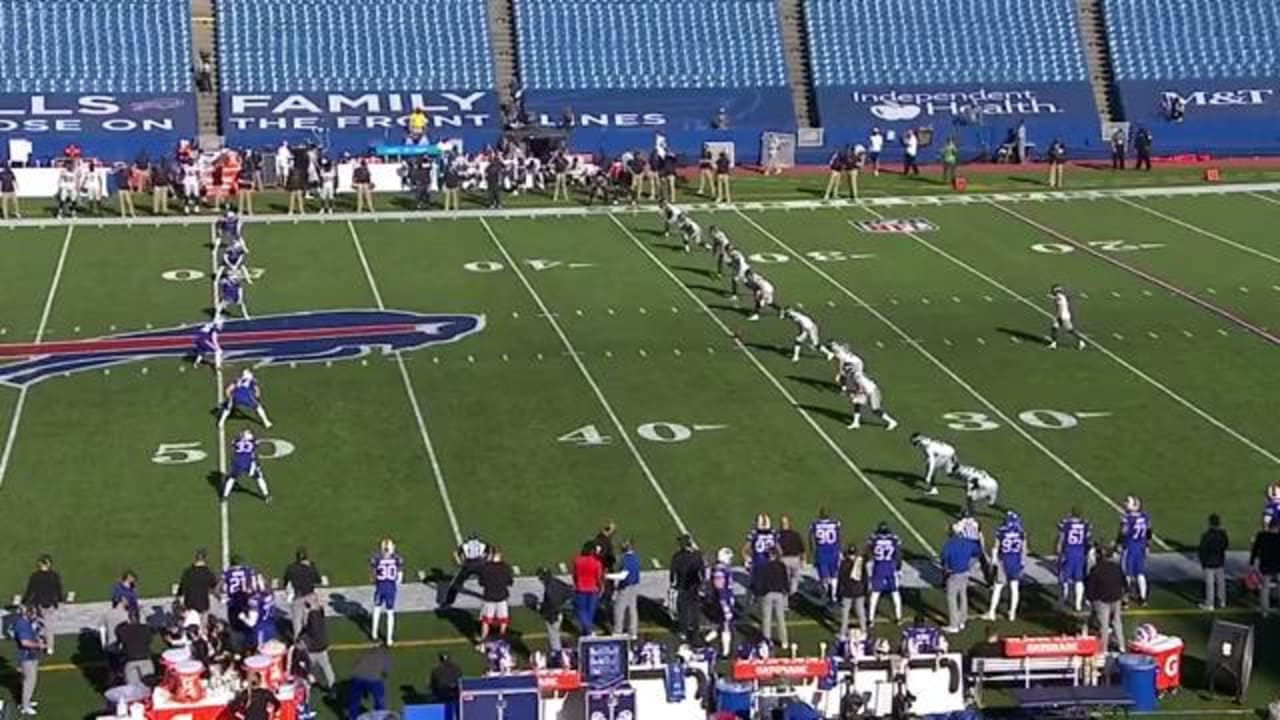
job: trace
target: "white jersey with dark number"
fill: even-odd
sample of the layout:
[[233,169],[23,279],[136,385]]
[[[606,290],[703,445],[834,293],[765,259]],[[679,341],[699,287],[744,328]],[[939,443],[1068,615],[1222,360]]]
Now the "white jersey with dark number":
[[784,318],[788,319],[794,323],[798,331],[796,339],[797,343],[806,343],[812,347],[818,346],[819,342],[818,326],[814,320],[805,314],[795,309],[787,309],[783,314]]
[[882,406],[882,396],[878,384],[862,372],[852,377],[852,397],[854,404],[868,406],[874,411],[879,411]]
[[727,251],[730,241],[727,235],[724,231],[717,227],[710,232],[711,250],[718,256],[724,255]]
[[701,244],[702,231],[700,226],[693,220],[686,216],[681,219],[679,226],[685,240],[692,244]]
[[194,196],[199,194],[200,184],[199,169],[192,163],[183,166],[182,177],[184,193],[189,196]]
[[986,471],[972,466],[962,464],[955,470],[955,476],[965,484],[967,497],[974,502],[983,501],[994,504],[997,498],[999,490],[999,482]]
[[863,374],[865,368],[865,364],[861,357],[848,348],[848,347],[838,343],[832,343],[831,348],[834,358],[838,362],[841,374],[846,374],[854,376]]
[[1054,317],[1057,322],[1064,325],[1070,325],[1072,321],[1072,313],[1070,301],[1066,293],[1064,292],[1056,292],[1053,294],[1054,310]]

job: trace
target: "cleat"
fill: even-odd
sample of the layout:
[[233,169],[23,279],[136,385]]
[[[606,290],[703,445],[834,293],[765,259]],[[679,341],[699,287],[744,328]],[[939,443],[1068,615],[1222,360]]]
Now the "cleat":
[[939,494],[939,490],[935,487],[931,487],[926,491],[926,495],[935,496]]
[[1077,345],[1077,349],[1080,350],[1084,350],[1086,346],[1084,341],[1080,340]]
[[1052,350],[1057,349],[1058,345],[1056,341],[1051,340],[1048,344],[1047,347]]
[[757,321],[761,318],[760,317],[758,313],[754,313],[748,317],[748,321],[752,321],[753,322]]
[[898,423],[895,419],[891,418],[886,418],[886,430],[891,431],[895,429],[898,425]]
[[851,422],[851,423],[847,425],[847,429],[860,429],[860,420],[856,419]]

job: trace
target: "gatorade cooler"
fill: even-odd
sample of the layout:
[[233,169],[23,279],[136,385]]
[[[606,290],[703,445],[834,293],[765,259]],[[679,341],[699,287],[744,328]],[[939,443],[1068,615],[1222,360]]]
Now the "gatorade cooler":
[[176,667],[181,663],[190,660],[190,652],[188,648],[170,648],[161,654],[160,660],[165,687],[172,693],[177,693],[178,679],[176,673]]
[[1158,710],[1156,686],[1156,663],[1150,656],[1138,654],[1124,654],[1119,657],[1118,666],[1121,686],[1133,697],[1135,704],[1132,709],[1139,712]]
[[1174,636],[1162,636],[1149,643],[1131,642],[1129,646],[1129,652],[1151,657],[1156,666],[1156,689],[1162,693],[1179,689],[1181,684],[1181,668],[1184,643],[1182,639]]
[[286,684],[287,674],[286,662],[287,650],[285,644],[277,640],[271,640],[262,644],[259,650],[261,654],[271,659],[272,663],[265,679],[267,687],[275,690]]
[[967,190],[968,182],[966,177],[958,176],[953,179],[953,189],[957,192],[964,192]]
[[205,690],[202,678],[204,667],[203,663],[195,660],[187,660],[178,663],[174,668],[175,685],[172,694],[174,700],[185,703],[195,703],[204,699]]
[[753,686],[748,683],[740,683],[721,680],[716,686],[717,710],[721,713],[729,713],[744,720],[748,720],[752,715],[752,702]]
[[246,674],[250,676],[259,675],[262,679],[265,687],[271,690],[276,690],[277,688],[270,685],[269,680],[272,671],[273,661],[270,657],[263,655],[255,655],[244,659],[244,667]]

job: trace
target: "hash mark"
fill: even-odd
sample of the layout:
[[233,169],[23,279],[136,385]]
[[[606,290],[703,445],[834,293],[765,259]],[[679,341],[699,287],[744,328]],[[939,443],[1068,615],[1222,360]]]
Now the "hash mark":
[[985,339],[981,337],[977,337],[977,342],[982,345],[985,345],[986,343]]
[[143,366],[140,371],[141,374],[144,375],[148,374],[148,368],[145,366]]
[[662,566],[660,562],[657,558],[651,558],[651,566],[655,569],[662,569]]
[[878,340],[876,342],[876,346],[879,348],[883,349],[885,346],[883,342]]
[[289,364],[289,368],[292,369],[297,369],[297,363],[295,362],[290,362]]
[[1113,338],[1117,340],[1123,340],[1124,336],[1119,333],[1112,333]]
[[678,357],[682,354],[680,349],[678,348],[674,348],[673,350],[673,354]]
[[1084,293],[1083,291],[1079,293],[1079,296],[1083,299],[1088,299],[1089,295],[1085,292]]
[[892,305],[897,305],[899,304],[897,299],[895,298],[890,298],[889,300]]
[[1218,328],[1217,332],[1224,337],[1229,335],[1229,332],[1222,328]]
[[1142,291],[1142,295],[1149,297],[1153,295],[1152,291],[1149,290],[1144,288]]
[[366,367],[368,366],[368,362],[367,359],[362,359],[361,361],[361,365]]
[[113,324],[112,324],[110,325],[109,326],[109,331],[113,332],[117,330],[117,326]]
[[104,375],[110,375],[110,369],[104,369],[103,372]]
[[613,308],[607,308],[607,314],[611,316],[615,314],[615,312]]
[[1239,289],[1242,293],[1249,293],[1249,291],[1248,287],[1241,286]]
[[1121,294],[1118,292],[1113,290],[1112,292],[1111,290],[1111,295],[1115,298],[1120,298]]
[[185,373],[186,371],[186,365],[180,365],[179,364],[178,369],[180,373]]
[[561,562],[558,566],[559,570],[561,574],[568,574],[568,569],[565,563]]
[[475,359],[473,355],[468,355],[468,362],[473,363],[475,362]]
[[678,307],[674,306],[671,307],[671,312],[674,314],[678,313],[679,311]]
[[153,327],[154,327],[152,323],[146,323],[145,326],[146,329],[153,329]]
[[518,578],[521,574],[521,570],[519,565],[513,565],[512,568],[513,574]]
[[604,354],[606,358],[612,358],[613,356],[612,352],[608,350],[606,350]]
[[1181,331],[1185,336],[1189,338],[1193,337],[1193,335],[1190,331],[1186,330]]
[[827,301],[826,302],[827,306],[831,308],[835,308],[837,304],[833,301],[829,300]]
[[1015,335],[1011,335],[1009,336],[1011,340],[1012,341],[1016,343],[1022,343],[1022,339]]
[[575,312],[577,316],[583,316],[583,311],[580,309],[576,309]]
[[926,297],[922,297],[921,300],[922,303],[928,305],[926,304],[931,304],[931,301]]
[[74,326],[73,329],[73,333],[79,333],[80,331],[80,326]]
[[642,314],[647,314],[647,309],[643,307],[639,307],[639,313]]
[[1159,339],[1159,335],[1153,331],[1148,331],[1147,334],[1151,339]]
[[994,302],[994,299],[989,295],[984,295],[984,300],[989,303]]
[[708,346],[707,349],[708,354],[711,355],[715,354],[715,349],[712,347]]
[[438,356],[433,356],[432,360],[434,364],[439,364],[440,360]]
[[1211,287],[1206,289],[1208,293],[1212,295],[1216,295],[1217,291],[1213,288]]
[[503,353],[501,357],[504,362],[509,361],[509,357],[507,353]]
[[640,357],[647,357],[647,353],[642,347],[638,352]]
[[326,361],[325,363],[325,367],[330,369],[333,365],[332,361]]
[[960,303],[961,299],[957,296],[952,296],[951,300],[955,303]]
[[544,359],[543,354],[541,353],[537,353],[536,359],[540,361]]
[[512,312],[512,317],[518,319],[519,317],[519,313],[515,311]]

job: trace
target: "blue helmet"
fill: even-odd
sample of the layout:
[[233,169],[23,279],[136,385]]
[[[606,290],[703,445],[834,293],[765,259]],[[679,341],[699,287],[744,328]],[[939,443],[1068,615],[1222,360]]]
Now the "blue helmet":
[[1021,516],[1015,511],[1011,510],[1006,512],[1005,519],[1005,523],[1007,524],[1021,527],[1022,523]]

